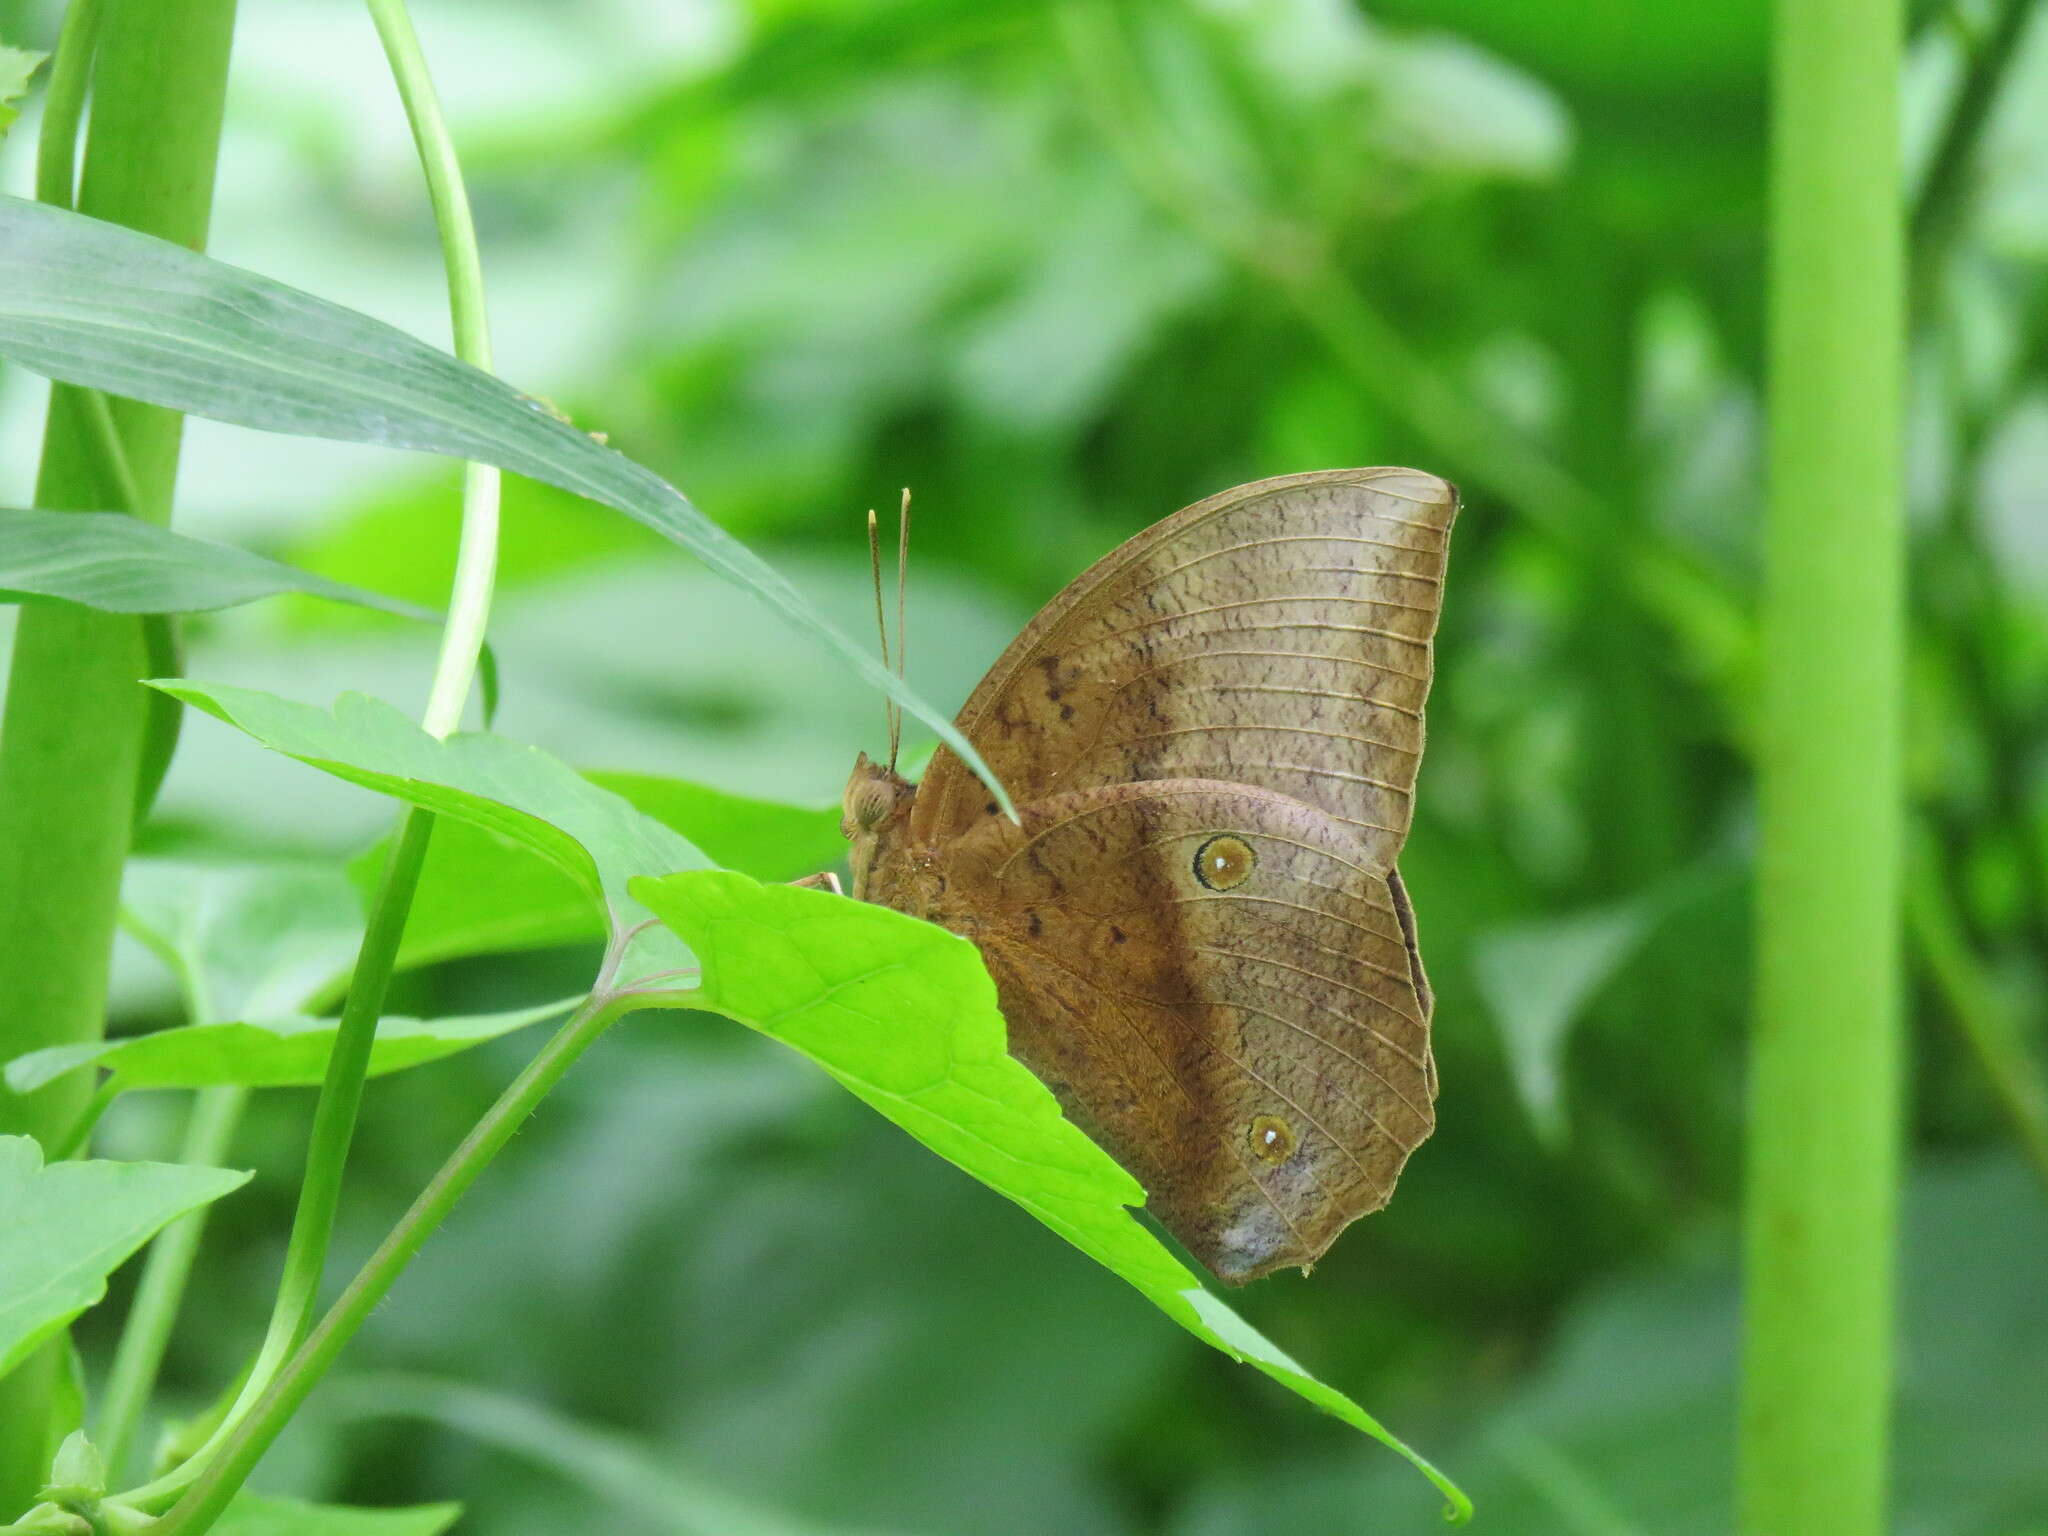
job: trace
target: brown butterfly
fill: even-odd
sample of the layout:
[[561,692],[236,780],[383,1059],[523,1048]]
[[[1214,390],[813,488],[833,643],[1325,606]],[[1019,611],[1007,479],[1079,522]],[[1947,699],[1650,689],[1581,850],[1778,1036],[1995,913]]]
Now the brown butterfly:
[[854,895],[937,923],[976,942],[995,980],[1013,1054],[1051,1087],[1069,1114],[1145,1185],[1153,1214],[1220,1278],[1235,1283],[1319,1259],[1346,1224],[1386,1203],[1407,1156],[1434,1128],[1431,998],[1397,861],[1410,823],[1455,490],[1418,470],[1372,467],[1264,479],[1199,501],[1134,537],[1070,584],[1017,638],[971,696],[956,723],[1017,801],[1021,825],[1007,818],[957,756],[942,748],[915,786],[889,767],[860,756],[844,795]]

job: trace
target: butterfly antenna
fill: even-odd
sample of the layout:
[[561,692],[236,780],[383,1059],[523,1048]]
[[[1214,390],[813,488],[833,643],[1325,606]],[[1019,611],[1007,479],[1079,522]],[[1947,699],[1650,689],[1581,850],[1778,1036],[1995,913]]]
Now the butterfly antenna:
[[[867,534],[881,658],[885,670],[891,667],[890,643],[885,610],[877,515],[871,507],[867,519]],[[900,711],[894,700],[885,700],[885,710],[891,746],[890,763],[893,770],[897,754],[897,745],[900,739]]]
[[[910,531],[910,492],[907,487],[902,490],[899,523],[896,667],[899,679],[907,679],[907,566]],[[890,767],[893,772],[896,766],[901,734],[901,707],[895,713],[891,734]]]

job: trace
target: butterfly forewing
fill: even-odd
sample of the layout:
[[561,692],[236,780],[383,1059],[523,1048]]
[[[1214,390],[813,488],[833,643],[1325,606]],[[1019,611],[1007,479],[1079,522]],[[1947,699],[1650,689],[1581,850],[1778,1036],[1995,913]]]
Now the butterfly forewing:
[[[1260,482],[1197,503],[1135,538],[1079,578],[1022,633],[970,699],[958,722],[1019,802],[1100,785],[1195,777],[1268,789],[1317,807],[1349,828],[1375,868],[1391,869],[1409,825],[1454,492],[1442,480],[1410,470],[1331,471]],[[943,842],[989,814],[985,798],[952,754],[940,752],[919,795],[912,832],[921,841]]]
[[1387,878],[1367,864],[1347,825],[1306,804],[1255,788],[1207,781],[1178,780],[1068,792],[1023,808],[1023,826],[988,819],[940,852],[945,892],[930,915],[977,938],[996,978],[1014,1053],[1052,1086],[1071,1112],[1146,1185],[1154,1212],[1216,1273],[1233,1281],[1316,1260],[1347,1222],[1385,1203],[1404,1160],[1432,1128],[1428,1025]]

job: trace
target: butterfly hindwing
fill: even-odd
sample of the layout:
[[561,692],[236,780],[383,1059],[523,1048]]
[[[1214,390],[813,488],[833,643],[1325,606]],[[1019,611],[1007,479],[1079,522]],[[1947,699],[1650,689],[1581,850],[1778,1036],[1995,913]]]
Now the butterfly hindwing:
[[944,888],[930,916],[976,938],[997,981],[1013,1052],[1054,1088],[1072,1114],[1147,1186],[1154,1213],[1217,1274],[1234,1282],[1317,1259],[1347,1222],[1385,1203],[1406,1157],[1433,1127],[1427,1010],[1392,890],[1342,821],[1271,791],[1211,781],[1175,780],[1067,792],[1023,807],[1023,826],[989,819],[938,852]]

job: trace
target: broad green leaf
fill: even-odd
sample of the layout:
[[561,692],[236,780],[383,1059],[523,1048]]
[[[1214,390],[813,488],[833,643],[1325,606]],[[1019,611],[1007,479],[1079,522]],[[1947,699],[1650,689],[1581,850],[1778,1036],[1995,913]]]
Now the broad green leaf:
[[462,1506],[454,1503],[388,1508],[373,1508],[320,1504],[243,1492],[234,1499],[212,1528],[214,1536],[440,1536],[460,1517]]
[[298,860],[216,862],[142,857],[131,860],[123,873],[122,926],[158,955],[179,981],[189,1017],[195,1021],[284,1017],[320,1009],[352,964],[364,926],[362,907],[345,871],[333,863]]
[[1480,990],[1496,1016],[1511,1074],[1539,1137],[1553,1146],[1562,1141],[1566,1128],[1562,1091],[1564,1056],[1570,1029],[1589,1001],[1629,958],[1648,930],[1655,912],[1647,902],[1499,930],[1476,941],[1473,962]]
[[[461,956],[598,940],[603,928],[575,884],[521,846],[466,825],[445,825],[436,831],[417,888],[398,962],[409,967]],[[589,771],[584,776],[687,837],[714,862],[764,880],[785,880],[832,867],[845,856],[838,808],[797,807],[738,795],[681,780],[641,774]],[[377,878],[391,845],[386,837],[353,862],[350,872],[361,889]]]
[[[16,1093],[28,1093],[69,1072],[91,1064],[111,1072],[116,1089],[316,1086],[322,1082],[339,1023],[335,1019],[286,1018],[262,1021],[201,1023],[116,1039],[50,1047],[18,1057],[6,1067],[6,1083]],[[379,1021],[367,1073],[377,1076],[432,1062],[563,1013],[581,1001],[573,998],[535,1007],[492,1014],[421,1019],[393,1016]]]
[[1217,1298],[1125,1209],[1145,1199],[1137,1182],[1064,1117],[1051,1092],[1009,1054],[993,985],[973,944],[934,926],[881,907],[789,886],[763,886],[735,873],[712,870],[634,881],[635,894],[692,946],[703,976],[689,1003],[726,1015],[798,1049],[855,1094],[933,1150],[1019,1205],[1133,1286],[1188,1332],[1402,1454],[1444,1491],[1458,1520],[1470,1514],[1469,1502],[1451,1482],[1348,1398],[1312,1377]]
[[332,713],[255,690],[186,681],[161,681],[154,685],[242,730],[264,746],[347,780],[485,829],[529,848],[567,875],[598,909],[627,900],[626,883],[633,876],[704,867],[709,861],[683,837],[541,750],[485,733],[458,733],[443,740],[432,737],[388,704],[359,694],[343,694]]
[[0,45],[0,136],[4,136],[19,116],[18,102],[27,94],[31,77],[49,55]]
[[30,1137],[0,1137],[0,1294],[0,1375],[104,1296],[107,1276],[168,1222],[239,1187],[251,1175],[235,1170],[141,1162],[65,1161],[44,1168],[40,1146]]
[[798,806],[741,795],[685,780],[639,773],[593,770],[586,775],[595,783],[622,796],[649,815],[683,833],[719,867],[736,870],[763,881],[783,881],[833,867],[846,857],[846,840],[840,830],[841,806]]
[[715,571],[755,594],[926,723],[985,778],[986,767],[947,718],[820,616],[789,583],[653,472],[616,453],[509,385],[372,318],[157,239],[70,212],[12,198],[0,198],[0,353],[48,377],[247,427],[411,449],[491,463],[614,507],[689,549]]
[[0,508],[0,600],[13,601],[25,596],[56,598],[111,612],[153,614],[215,610],[289,592],[307,594],[427,622],[438,620],[433,610],[307,572],[240,549],[192,537],[120,513],[64,512]]

